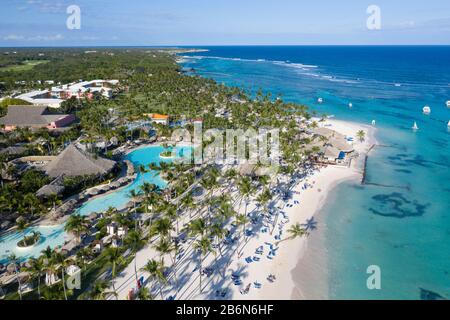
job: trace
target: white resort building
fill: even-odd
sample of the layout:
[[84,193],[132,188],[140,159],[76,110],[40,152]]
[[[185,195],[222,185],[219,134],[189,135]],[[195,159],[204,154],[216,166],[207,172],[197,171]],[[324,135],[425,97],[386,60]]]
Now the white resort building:
[[62,102],[73,97],[78,99],[85,98],[92,99],[95,93],[99,93],[104,97],[108,99],[112,98],[113,89],[119,82],[119,80],[93,80],[91,81],[85,81],[52,87],[51,89],[33,91],[19,95],[15,98],[21,99],[35,105],[45,105],[54,108],[59,108]]

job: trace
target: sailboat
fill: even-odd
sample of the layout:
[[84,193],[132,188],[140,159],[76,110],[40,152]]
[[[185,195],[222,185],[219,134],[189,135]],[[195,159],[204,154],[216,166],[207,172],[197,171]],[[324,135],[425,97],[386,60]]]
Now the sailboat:
[[423,109],[423,113],[427,115],[431,113],[431,108],[429,106],[425,106]]
[[414,122],[414,124],[412,128],[414,130],[419,130],[419,127],[418,127],[416,122]]

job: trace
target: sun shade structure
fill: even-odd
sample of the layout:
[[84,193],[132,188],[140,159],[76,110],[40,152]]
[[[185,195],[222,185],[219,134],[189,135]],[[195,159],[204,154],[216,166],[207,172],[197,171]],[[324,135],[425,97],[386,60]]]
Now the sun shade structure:
[[95,157],[92,155],[77,148],[74,144],[71,144],[55,159],[45,166],[45,172],[51,177],[57,177],[61,175],[70,176],[99,175],[105,175],[112,171],[116,164],[116,162],[111,160],[100,157]]
[[64,190],[65,189],[63,186],[56,184],[48,184],[50,185],[45,185],[39,189],[36,193],[36,196],[40,198],[47,198],[52,196],[61,194]]

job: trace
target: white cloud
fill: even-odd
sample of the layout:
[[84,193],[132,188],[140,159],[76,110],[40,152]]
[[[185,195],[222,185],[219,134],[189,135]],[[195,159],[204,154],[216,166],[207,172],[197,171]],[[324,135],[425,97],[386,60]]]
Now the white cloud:
[[[64,2],[66,1],[58,1],[52,0],[54,1],[34,0],[29,0],[25,3],[29,6],[34,6],[38,8],[40,12],[47,13],[61,13],[65,12],[66,8],[69,4]],[[25,6],[20,9],[25,10],[29,7]]]
[[26,39],[29,41],[59,41],[64,39],[64,36],[60,34],[55,34],[57,35],[46,35],[48,36],[41,35],[33,36]]
[[4,36],[1,38],[5,41],[59,41],[64,39],[64,36],[60,34],[50,35],[38,35],[26,37],[22,35],[13,34],[9,34],[9,35]]
[[24,38],[23,36],[14,34],[9,34],[11,35],[7,35],[3,37],[3,40],[8,41],[14,41],[23,40]]

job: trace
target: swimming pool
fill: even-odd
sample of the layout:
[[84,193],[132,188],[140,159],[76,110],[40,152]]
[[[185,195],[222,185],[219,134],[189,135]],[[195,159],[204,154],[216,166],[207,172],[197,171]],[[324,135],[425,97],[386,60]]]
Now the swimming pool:
[[[36,226],[28,228],[22,233],[16,232],[11,232],[0,237],[0,263],[4,264],[8,261],[8,256],[13,253],[22,261],[26,260],[31,257],[36,257],[40,255],[42,250],[48,247],[54,248],[64,244],[66,236],[64,229],[64,224],[48,227]],[[157,171],[151,171],[144,174],[138,173],[136,180],[131,184],[106,195],[97,197],[87,202],[77,209],[76,213],[86,216],[94,212],[100,212],[105,211],[110,207],[121,209],[125,208],[127,203],[132,200],[129,195],[131,190],[139,191],[141,186],[146,182],[154,184],[161,188],[166,188],[166,183],[159,175]],[[126,155],[124,159],[132,162],[135,168],[144,165],[148,169],[147,165],[151,163],[172,162],[174,158],[161,158],[160,155],[165,149],[161,146],[151,146],[136,150]],[[41,233],[41,238],[38,244],[30,248],[17,248],[17,242],[25,235],[31,234],[33,231]],[[183,157],[188,157],[191,152],[191,147],[178,147],[175,149],[178,158]]]

